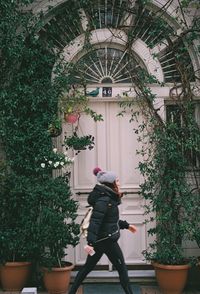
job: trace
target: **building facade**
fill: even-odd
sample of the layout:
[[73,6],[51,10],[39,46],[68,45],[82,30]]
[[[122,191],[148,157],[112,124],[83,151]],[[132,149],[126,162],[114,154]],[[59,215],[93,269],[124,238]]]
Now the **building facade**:
[[[146,2],[133,0],[107,0],[91,1],[89,6],[80,1],[74,6],[70,0],[55,0],[51,1],[39,0],[33,3],[31,8],[35,14],[43,11],[43,24],[38,33],[47,43],[52,42],[56,50],[66,63],[77,65],[75,81],[78,85],[82,78],[85,80],[87,93],[96,90],[96,95],[90,96],[89,104],[92,109],[103,116],[103,121],[96,122],[89,116],[82,114],[78,123],[78,133],[83,134],[92,134],[95,138],[95,148],[91,150],[86,150],[76,156],[71,178],[71,183],[75,198],[80,203],[78,220],[80,221],[86,210],[87,196],[94,185],[96,180],[92,173],[94,167],[99,166],[104,170],[113,170],[118,174],[124,194],[123,202],[120,208],[121,218],[135,224],[138,228],[138,234],[132,235],[128,232],[122,232],[120,243],[125,254],[126,263],[130,266],[147,264],[141,252],[147,248],[150,239],[147,233],[148,227],[145,223],[144,208],[144,201],[139,194],[139,187],[143,180],[137,167],[141,159],[137,152],[141,147],[137,135],[133,130],[137,128],[142,117],[130,123],[132,113],[126,112],[123,116],[117,115],[121,112],[120,103],[125,98],[134,98],[136,94],[134,85],[136,77],[135,73],[138,68],[146,70],[151,75],[155,77],[155,82],[150,83],[149,87],[156,96],[154,104],[160,116],[165,120],[169,117],[173,118],[173,103],[171,97],[176,94],[177,88],[173,91],[174,85],[181,82],[181,75],[177,68],[173,50],[180,35],[191,26],[193,21],[199,14],[195,6],[189,9],[184,17],[178,5],[178,1],[155,0]],[[198,54],[200,45],[196,40],[193,45],[189,47],[183,43],[186,70],[191,71],[190,84],[195,85],[199,76],[200,60]],[[81,243],[69,252],[70,259],[77,265],[81,265],[85,259],[84,246],[85,240],[81,238]],[[72,134],[76,125],[63,123],[63,134],[58,139],[54,139],[54,144],[60,148],[66,134]],[[194,87],[196,103],[195,116],[200,124],[200,107],[198,101],[200,97],[198,89]],[[186,254],[194,253],[198,256],[199,250],[195,243],[185,244]],[[111,264],[104,256],[99,263],[102,268],[111,269]],[[89,43],[92,47],[88,49],[85,45],[88,30]],[[167,38],[170,33],[171,37],[172,46]],[[155,22],[155,16],[160,19],[160,23]],[[160,34],[156,33],[159,25]],[[200,161],[195,164],[199,167]],[[138,107],[136,102],[135,111]]]

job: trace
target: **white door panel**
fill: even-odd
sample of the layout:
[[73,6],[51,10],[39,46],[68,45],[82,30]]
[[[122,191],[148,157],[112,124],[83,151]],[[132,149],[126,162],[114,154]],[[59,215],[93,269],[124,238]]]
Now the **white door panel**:
[[109,107],[110,111],[110,118],[109,116],[110,124],[110,150],[109,148],[110,156],[110,167],[117,172],[119,176],[122,189],[127,189],[138,188],[140,181],[140,173],[136,168],[138,165],[139,159],[136,154],[136,150],[139,146],[138,145],[137,138],[133,130],[135,126],[135,122],[129,122],[131,115],[127,114],[123,116],[116,116],[117,113],[119,113],[120,109],[119,105],[116,103],[110,103]]
[[[76,198],[79,202],[79,213],[78,221],[80,222],[86,210],[88,192],[90,192],[96,183],[96,178],[92,173],[93,169],[98,166],[105,170],[110,170],[114,171],[118,174],[121,184],[121,188],[125,193],[120,206],[120,212],[121,218],[131,223],[136,224],[138,231],[135,235],[126,230],[122,230],[119,242],[122,248],[127,264],[140,264],[145,263],[142,254],[142,250],[145,250],[147,245],[146,228],[144,221],[143,210],[142,206],[143,202],[138,194],[139,186],[142,179],[137,168],[139,160],[138,154],[136,156],[136,151],[139,147],[136,135],[133,130],[137,126],[138,122],[129,122],[131,115],[126,113],[123,117],[116,115],[120,112],[120,108],[117,102],[93,102],[90,107],[97,112],[102,114],[104,121],[96,122],[90,117],[84,114],[81,116],[79,124],[79,134],[85,135],[90,134],[95,137],[95,145],[94,149],[81,151],[75,158],[74,169],[72,180],[73,189],[76,194]],[[74,263],[79,264],[84,263],[86,256],[83,249],[86,240],[81,239],[80,243],[75,250]],[[105,255],[98,264],[103,265],[108,265],[109,263]]]
[[123,251],[125,259],[128,264],[144,264],[145,262],[142,253],[142,251],[146,249],[146,228],[144,224],[144,220],[143,211],[142,205],[143,203],[140,196],[136,193],[132,194],[126,195],[122,198],[122,203],[120,206],[120,219],[126,220],[131,224],[137,225],[138,232],[134,234],[127,230],[121,230],[121,236],[119,242]]

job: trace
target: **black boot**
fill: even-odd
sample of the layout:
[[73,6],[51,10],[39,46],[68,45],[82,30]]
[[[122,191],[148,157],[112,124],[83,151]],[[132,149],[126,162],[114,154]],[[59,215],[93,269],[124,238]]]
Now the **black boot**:
[[128,283],[124,289],[125,293],[128,294],[133,294],[133,292],[130,284]]
[[76,293],[78,290],[78,288],[74,286],[73,287],[73,283],[72,285],[68,292],[66,293],[69,294],[76,294]]

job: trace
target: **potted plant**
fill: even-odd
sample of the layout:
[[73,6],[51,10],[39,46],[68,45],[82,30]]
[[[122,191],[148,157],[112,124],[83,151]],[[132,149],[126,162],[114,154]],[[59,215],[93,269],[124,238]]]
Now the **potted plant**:
[[[151,215],[147,221],[155,225],[148,230],[149,235],[154,236],[154,240],[149,244],[149,248],[143,252],[146,259],[152,262],[155,269],[157,280],[163,294],[164,293],[181,293],[186,285],[188,270],[190,266],[189,259],[185,257],[182,245],[184,240],[189,240],[193,225],[190,221],[190,215],[194,213],[193,200],[191,192],[191,186],[187,178],[187,173],[190,160],[186,155],[194,147],[191,143],[194,138],[191,138],[189,130],[195,123],[191,119],[191,110],[187,106],[180,105],[179,111],[183,110],[184,117],[181,121],[176,115],[176,120],[158,121],[155,116],[151,116],[148,122],[148,134],[142,138],[148,138],[146,142],[146,150],[144,146],[141,154],[144,154],[144,160],[139,163],[139,169],[144,177],[144,181],[141,185],[141,194],[146,201],[146,214]],[[143,128],[140,124],[141,131],[145,129],[147,126],[144,122]]]
[[74,132],[72,136],[66,137],[65,138],[64,143],[67,148],[71,148],[79,152],[82,150],[86,150],[88,148],[90,150],[94,148],[94,136],[90,135],[80,136],[76,133],[78,132]]
[[63,93],[59,100],[59,108],[62,113],[64,113],[64,118],[66,122],[71,123],[75,123],[78,119],[80,115],[80,113],[85,111],[87,109],[88,101],[89,101],[88,98],[83,91],[76,89],[78,88],[72,87],[69,92],[65,93]]
[[31,268],[31,263],[34,252],[35,244],[33,240],[33,233],[31,223],[34,223],[30,211],[28,211],[29,203],[28,197],[26,197],[26,182],[25,177],[18,176],[13,172],[1,168],[0,174],[1,190],[1,198],[0,215],[1,219],[0,226],[0,234],[1,238],[0,247],[0,261],[1,267],[0,269],[1,281],[3,289],[7,291],[20,291],[26,284],[30,276]]
[[51,123],[49,124],[48,129],[48,133],[49,133],[51,137],[55,137],[59,136],[62,132],[62,120],[55,115],[53,118]]
[[77,211],[78,205],[76,201],[72,199],[72,196],[69,185],[66,181],[64,177],[58,177],[56,178],[47,178],[43,179],[43,192],[40,198],[40,210],[39,214],[40,240],[41,245],[40,256],[40,263],[42,270],[44,280],[44,284],[49,293],[66,293],[70,282],[70,274],[73,267],[72,263],[66,260],[66,250],[69,245],[75,246],[79,240],[79,225],[74,222],[77,216]]

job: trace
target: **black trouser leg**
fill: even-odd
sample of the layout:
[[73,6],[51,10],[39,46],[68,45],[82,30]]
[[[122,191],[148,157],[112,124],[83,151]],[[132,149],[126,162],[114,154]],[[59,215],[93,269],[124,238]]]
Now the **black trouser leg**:
[[110,243],[109,247],[107,244],[106,248],[105,253],[118,272],[119,274],[120,283],[126,294],[133,294],[130,283],[129,279],[128,274],[127,268],[124,259],[123,254],[119,245],[117,242],[110,242]]
[[86,263],[84,265],[77,274],[69,292],[67,293],[70,294],[75,294],[77,291],[82,282],[88,274],[90,272],[91,272],[101,257],[102,257],[103,253],[101,252],[97,252],[92,256],[87,255]]
[[120,283],[126,294],[133,294],[130,284],[127,268],[124,259],[123,254],[119,245],[117,242],[114,242],[108,239],[108,240],[103,241],[96,244],[94,249],[96,253],[92,256],[88,256],[84,265],[80,270],[77,275],[71,288],[68,294],[75,294],[82,282],[88,274],[90,272],[94,269],[95,266],[102,256],[104,252],[105,253],[118,272],[119,274]]
[[126,289],[124,289],[126,294],[133,294],[133,291],[132,291],[130,283],[124,288]]

